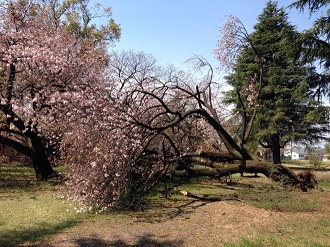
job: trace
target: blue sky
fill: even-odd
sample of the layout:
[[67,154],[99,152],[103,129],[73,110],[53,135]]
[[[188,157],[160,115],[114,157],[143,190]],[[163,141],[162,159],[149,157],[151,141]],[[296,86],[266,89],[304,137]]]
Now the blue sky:
[[[113,17],[117,23],[121,25],[122,31],[122,37],[113,50],[127,50],[142,51],[155,57],[160,64],[173,64],[178,67],[182,67],[185,61],[195,55],[200,55],[207,59],[214,68],[220,66],[214,57],[213,52],[220,34],[218,29],[222,26],[227,15],[233,15],[239,18],[243,23],[249,32],[251,32],[259,14],[261,13],[266,4],[266,0],[185,0],[115,0],[107,1],[103,0],[102,6],[112,6]],[[288,9],[291,24],[296,25],[299,31],[310,27],[313,21],[310,19],[308,14],[302,14],[293,9]],[[278,0],[278,6],[288,6],[292,1]]]

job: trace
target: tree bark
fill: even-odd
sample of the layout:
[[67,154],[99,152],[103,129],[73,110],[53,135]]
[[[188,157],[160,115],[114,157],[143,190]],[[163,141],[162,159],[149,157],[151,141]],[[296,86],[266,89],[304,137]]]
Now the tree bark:
[[35,171],[36,177],[39,180],[46,180],[53,176],[57,174],[53,169],[50,163],[44,147],[41,141],[40,137],[36,136],[35,137],[30,139],[32,144],[32,147],[27,146],[21,143],[10,138],[6,137],[0,135],[0,142],[3,144],[15,149],[17,151],[29,157],[32,161],[33,166]]
[[9,146],[13,148],[17,151],[31,158],[36,174],[37,180],[46,180],[51,177],[55,175],[56,173],[51,166],[44,145],[43,145],[41,137],[39,137],[37,132],[32,130],[30,127],[26,127],[23,120],[19,116],[14,113],[10,104],[0,105],[0,110],[7,116],[7,120],[8,124],[12,123],[21,133],[21,135],[29,139],[31,143],[31,148],[19,142],[19,138],[12,138],[1,136],[0,141],[4,144]]
[[[8,78],[6,84],[6,89],[5,93],[6,103],[0,105],[0,109],[6,117],[6,123],[9,127],[11,123],[21,132],[21,136],[27,137],[31,142],[31,148],[19,142],[19,138],[15,138],[15,135],[8,130],[8,136],[2,136],[0,132],[0,141],[4,144],[9,146],[13,148],[17,151],[27,156],[32,160],[36,175],[37,179],[45,180],[57,173],[52,169],[46,153],[46,151],[40,137],[33,131],[29,128],[27,129],[23,122],[13,111],[12,104],[11,104],[13,93],[14,83],[17,71],[14,63],[9,64]],[[13,138],[7,137],[11,135],[13,136]],[[3,130],[1,131],[7,132]]]
[[291,187],[298,188],[303,191],[307,191],[307,185],[294,173],[289,169],[282,165],[278,164],[272,164],[264,160],[255,158],[252,160],[248,160],[244,162],[238,161],[233,161],[233,163],[224,163],[216,162],[210,159],[205,157],[195,156],[191,156],[187,158],[191,164],[198,164],[198,166],[194,166],[189,168],[189,170],[175,170],[173,175],[181,177],[197,177],[204,176],[219,177],[228,176],[237,173],[241,173],[245,172],[250,173],[259,173],[263,174],[270,179],[286,188]]
[[244,160],[251,159],[251,157],[249,153],[243,148],[239,147],[237,144],[228,132],[223,128],[221,124],[205,111],[200,111],[199,114],[203,116],[208,122],[217,132],[227,149],[230,154],[238,159]]
[[33,163],[34,169],[38,180],[46,180],[53,176],[57,174],[53,169],[51,165],[43,143],[42,142],[40,137],[36,136],[31,136],[31,138],[30,138],[34,152],[33,153],[30,157]]
[[275,134],[273,138],[273,145],[272,149],[273,153],[273,163],[276,164],[281,164],[281,157],[280,148],[281,150],[280,142],[278,134]]

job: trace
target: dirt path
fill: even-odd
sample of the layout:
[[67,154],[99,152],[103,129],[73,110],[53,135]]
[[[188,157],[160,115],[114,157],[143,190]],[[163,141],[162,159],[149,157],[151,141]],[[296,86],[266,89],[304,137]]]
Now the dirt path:
[[[224,242],[239,240],[243,238],[252,238],[261,232],[280,234],[285,231],[287,222],[293,219],[307,219],[311,217],[310,213],[294,213],[274,212],[254,207],[243,202],[229,201],[206,203],[198,201],[187,200],[178,205],[177,202],[158,209],[150,209],[140,213],[132,215],[123,215],[99,216],[65,231],[45,241],[25,246],[74,247],[81,247],[94,246],[103,247],[107,246],[126,247],[148,246],[152,247],[157,246],[165,247],[194,246],[223,246]],[[313,212],[313,218],[318,219],[318,212]]]

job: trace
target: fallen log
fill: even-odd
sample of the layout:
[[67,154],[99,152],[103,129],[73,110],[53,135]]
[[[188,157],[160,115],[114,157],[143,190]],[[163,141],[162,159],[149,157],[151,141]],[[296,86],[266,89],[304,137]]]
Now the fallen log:
[[278,164],[273,164],[267,161],[260,159],[255,158],[252,160],[240,161],[236,161],[232,163],[224,163],[216,162],[212,160],[207,157],[195,156],[188,156],[190,164],[194,164],[189,167],[189,169],[175,170],[173,174],[174,176],[183,177],[200,177],[202,176],[219,177],[229,176],[233,174],[246,172],[247,173],[260,173],[264,175],[270,179],[286,188],[298,188],[306,192],[309,187],[304,180],[299,178],[295,173],[288,168],[282,165]]

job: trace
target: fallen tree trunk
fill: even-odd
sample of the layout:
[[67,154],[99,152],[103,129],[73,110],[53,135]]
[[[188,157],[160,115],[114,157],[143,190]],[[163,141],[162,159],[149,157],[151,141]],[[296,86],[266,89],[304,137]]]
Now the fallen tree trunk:
[[264,160],[255,158],[255,157],[251,160],[242,161],[232,160],[231,163],[224,163],[216,162],[208,157],[207,158],[204,152],[204,155],[189,155],[185,156],[185,162],[190,164],[188,169],[175,170],[173,174],[174,176],[183,177],[199,177],[204,176],[217,177],[221,177],[228,176],[233,174],[246,172],[247,173],[260,173],[286,188],[292,187],[301,189],[303,191],[307,191],[308,185],[301,179],[292,171],[286,167],[282,165],[278,165],[270,163]]

